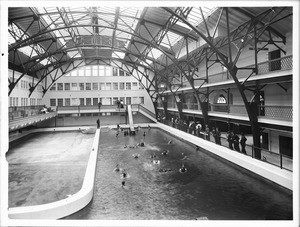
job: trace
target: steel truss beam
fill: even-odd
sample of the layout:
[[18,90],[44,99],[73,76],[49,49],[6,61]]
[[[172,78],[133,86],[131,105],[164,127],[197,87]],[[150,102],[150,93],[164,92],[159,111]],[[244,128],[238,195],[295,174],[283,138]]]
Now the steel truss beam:
[[44,30],[39,32],[36,34],[24,40],[22,40],[13,45],[9,48],[9,52],[10,51],[20,48],[25,45],[27,45],[29,44],[27,43],[36,38],[46,34],[48,33],[52,33],[52,32],[64,29],[68,29],[82,27],[92,27],[90,26],[96,27],[94,26],[98,27],[110,29],[114,29],[131,35],[140,39],[146,43],[147,45],[155,48],[161,51],[166,57],[167,59],[168,57],[175,66],[185,75],[185,73],[180,67],[176,59],[165,51],[158,45],[155,43],[151,42],[143,37],[142,37],[134,32],[129,32],[125,30],[117,28],[114,28],[106,26],[97,25],[93,24],[94,25],[87,24],[89,25],[68,25],[70,26],[56,28],[45,31]]
[[[265,11],[259,15],[253,20],[251,19],[245,27],[248,27],[246,33],[241,36],[242,43],[236,55],[235,59],[233,59],[230,50],[231,42],[234,42],[231,39],[233,33],[229,33],[229,26],[228,29],[227,37],[223,38],[227,40],[227,45],[229,49],[229,59],[226,59],[220,51],[220,47],[215,46],[212,40],[208,38],[201,32],[191,24],[183,17],[177,14],[172,10],[165,7],[164,9],[171,14],[179,18],[182,22],[186,24],[194,31],[204,40],[206,41],[209,46],[211,51],[215,52],[218,57],[228,70],[232,77],[239,91],[242,98],[247,111],[251,126],[253,134],[253,141],[255,149],[255,158],[261,159],[260,142],[260,138],[258,118],[257,101],[249,103],[244,92],[244,87],[238,80],[236,76],[238,69],[236,65],[242,50],[252,39],[257,37],[248,37],[249,33],[255,29],[259,32],[258,37],[262,35],[266,29],[274,23],[280,20],[275,18],[284,10],[279,10],[275,16],[271,17],[267,23],[259,28],[257,26],[262,18],[265,18],[272,10],[272,13],[274,9]],[[229,18],[228,13],[226,13],[226,17],[227,25],[229,25]],[[281,18],[282,19],[286,18],[286,15]],[[293,14],[289,14],[289,16]],[[227,12],[229,11],[226,9]]]

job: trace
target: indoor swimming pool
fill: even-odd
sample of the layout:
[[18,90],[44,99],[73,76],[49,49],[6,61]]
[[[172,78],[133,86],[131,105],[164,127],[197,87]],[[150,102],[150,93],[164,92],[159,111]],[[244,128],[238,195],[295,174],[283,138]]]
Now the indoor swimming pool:
[[[144,128],[138,131],[135,136],[124,136],[123,132],[117,133],[115,129],[101,128],[94,194],[93,200],[84,208],[76,213],[65,218],[66,219],[119,220],[193,220],[197,219],[220,220],[293,220],[292,192],[266,180],[244,169],[212,155],[208,152],[200,149],[159,129],[148,129]],[[179,170],[186,167],[185,172]],[[141,141],[145,146],[140,146]],[[124,178],[123,172],[127,173]]]
[[30,134],[10,144],[10,148],[6,156],[8,164],[9,175],[8,192],[8,201],[9,207],[17,207],[39,205],[57,201],[66,198],[79,191],[82,185],[91,147],[95,134],[84,134],[80,131],[72,131],[70,132],[38,132]]

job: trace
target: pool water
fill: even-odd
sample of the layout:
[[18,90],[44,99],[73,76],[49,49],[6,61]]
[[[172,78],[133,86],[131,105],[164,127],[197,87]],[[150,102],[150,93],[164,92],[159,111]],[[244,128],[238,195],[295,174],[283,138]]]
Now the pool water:
[[83,182],[84,176],[95,134],[84,134],[79,131],[74,131],[70,132],[41,132],[31,134],[12,144],[6,156],[9,167],[8,198],[9,207],[16,207],[38,205],[57,201],[66,198],[70,195],[77,193],[81,188]]
[[[263,179],[241,168],[215,157],[203,150],[196,150],[194,145],[184,142],[159,129],[142,129],[134,136],[125,136],[121,133],[117,138],[116,130],[102,129],[100,139],[94,197],[89,205],[65,219],[91,219],[114,220],[193,220],[198,219],[221,220],[292,220],[292,192]],[[125,169],[127,177],[123,179],[120,173],[115,171],[117,163],[121,169]],[[146,147],[132,148],[143,140]],[[187,173],[180,173],[179,169],[184,165],[187,169]],[[170,152],[166,155],[161,154],[165,150]],[[125,187],[121,186],[125,179]],[[156,164],[153,159],[160,162]],[[147,133],[145,138],[143,132]],[[138,154],[138,158],[133,157]],[[152,158],[153,154],[157,157]],[[167,143],[172,140],[171,144]]]

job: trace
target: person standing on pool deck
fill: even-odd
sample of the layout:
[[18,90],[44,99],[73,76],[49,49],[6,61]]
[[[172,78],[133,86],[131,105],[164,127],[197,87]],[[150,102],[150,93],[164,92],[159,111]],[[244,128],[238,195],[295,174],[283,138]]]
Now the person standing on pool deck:
[[242,150],[242,153],[246,154],[246,152],[245,148],[247,139],[242,131],[241,136],[240,143],[242,148],[241,152]]
[[240,152],[239,142],[239,138],[237,134],[235,132],[233,136],[234,149],[239,152]]
[[100,128],[100,122],[99,117],[96,122],[97,124],[97,128]]

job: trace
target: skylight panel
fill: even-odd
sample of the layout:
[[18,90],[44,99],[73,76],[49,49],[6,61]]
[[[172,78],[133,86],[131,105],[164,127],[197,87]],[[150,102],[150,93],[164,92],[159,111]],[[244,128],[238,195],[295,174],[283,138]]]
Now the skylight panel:
[[30,46],[26,46],[24,47],[18,49],[18,50],[29,57],[29,56],[33,57],[38,55],[37,54],[35,50],[31,47]]
[[[188,15],[187,17],[187,21],[192,25],[196,27],[197,26],[203,21],[202,15],[200,9],[200,7],[193,7],[191,11]],[[206,18],[211,15],[211,14],[217,10],[217,7],[201,7],[202,12],[204,16],[204,18]],[[186,28],[190,29],[190,27],[181,21],[179,20],[176,24]]]
[[170,31],[168,31],[166,35],[164,37],[161,43],[161,45],[162,45],[170,49],[170,47],[172,47],[183,37],[181,36],[176,34]]
[[163,53],[159,50],[155,48],[152,48],[148,55],[149,58],[154,58],[155,59],[159,58],[162,54]]
[[123,52],[114,51],[112,54],[112,57],[115,58],[124,59],[125,55],[125,53]]

